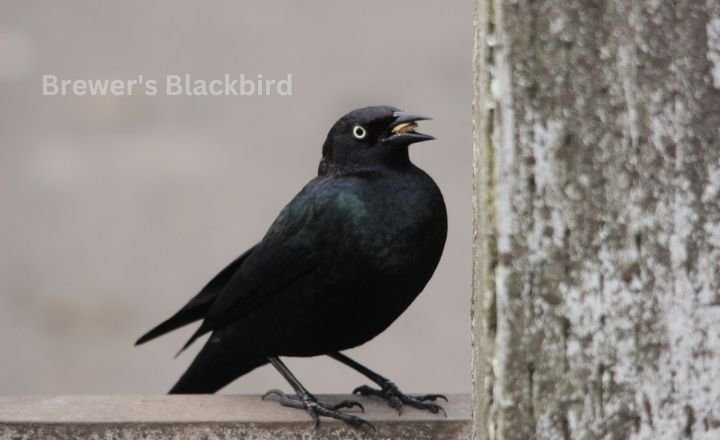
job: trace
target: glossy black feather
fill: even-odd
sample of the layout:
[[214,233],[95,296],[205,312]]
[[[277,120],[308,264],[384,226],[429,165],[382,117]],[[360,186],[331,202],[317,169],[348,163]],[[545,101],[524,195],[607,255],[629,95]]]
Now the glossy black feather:
[[136,341],[135,345],[139,345],[183,326],[204,318],[217,297],[247,256],[255,249],[251,248],[232,262],[203,287],[199,293],[194,297],[180,310],[170,318],[155,327],[142,336]]

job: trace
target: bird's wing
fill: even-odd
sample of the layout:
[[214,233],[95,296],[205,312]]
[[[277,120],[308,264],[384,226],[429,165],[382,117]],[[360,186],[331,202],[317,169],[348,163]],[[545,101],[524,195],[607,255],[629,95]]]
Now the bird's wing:
[[232,262],[219,273],[194,297],[180,310],[168,319],[155,327],[139,338],[135,345],[141,344],[165,334],[171,331],[193,322],[204,318],[223,289],[233,276],[245,260],[253,251],[255,247],[252,247]]
[[337,209],[337,194],[333,191],[324,191],[312,182],[285,207],[262,240],[229,280],[217,298],[210,307],[201,326],[180,351],[181,352],[199,337],[206,333],[222,327],[250,312],[272,295],[281,291],[292,283],[300,281],[319,267],[319,253],[323,249],[332,230],[344,224],[342,220],[342,210]]

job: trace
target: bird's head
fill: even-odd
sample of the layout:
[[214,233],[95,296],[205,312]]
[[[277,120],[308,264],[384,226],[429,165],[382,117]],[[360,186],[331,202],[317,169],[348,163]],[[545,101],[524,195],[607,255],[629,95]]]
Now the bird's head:
[[409,163],[408,148],[410,144],[435,139],[431,136],[414,131],[418,121],[431,119],[428,117],[405,112],[390,106],[373,106],[355,110],[340,118],[330,130],[323,146],[323,155],[319,171],[320,175],[335,171],[354,170],[385,166],[402,166]]

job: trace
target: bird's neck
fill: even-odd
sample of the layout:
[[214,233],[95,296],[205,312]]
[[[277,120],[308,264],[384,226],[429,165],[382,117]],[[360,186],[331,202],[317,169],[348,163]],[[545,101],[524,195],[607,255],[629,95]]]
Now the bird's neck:
[[397,147],[388,151],[382,157],[374,156],[366,158],[364,157],[353,157],[352,160],[345,160],[341,157],[325,158],[321,161],[319,168],[319,175],[341,175],[371,172],[394,171],[401,171],[413,168],[415,166],[410,162],[408,147]]

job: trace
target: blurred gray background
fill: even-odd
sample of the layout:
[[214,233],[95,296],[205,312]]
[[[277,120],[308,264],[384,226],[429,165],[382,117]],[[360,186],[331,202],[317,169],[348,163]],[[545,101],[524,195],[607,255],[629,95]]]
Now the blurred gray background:
[[[195,327],[191,326],[136,349],[132,344],[138,336],[177,310],[223,266],[260,238],[282,207],[315,174],[324,136],[337,118],[349,110],[370,104],[388,104],[436,118],[422,127],[439,139],[413,147],[412,160],[435,178],[446,197],[451,225],[445,253],[434,278],[409,310],[379,338],[347,353],[398,382],[405,391],[465,392],[470,389],[469,305],[471,274],[471,78],[472,2],[363,1],[125,2],[35,2],[4,0],[0,5],[0,373],[0,394],[99,393],[164,393],[182,373],[201,344],[174,360],[173,356]],[[65,79],[163,78],[167,74],[187,74],[206,79],[243,73],[278,79],[293,74],[293,97],[170,97],[162,96],[100,97],[42,96],[41,75],[53,74]],[[316,358],[287,360],[298,377],[314,392],[347,392],[367,380],[333,360]],[[257,393],[272,387],[289,388],[271,367],[264,367],[235,382],[222,392]]]

